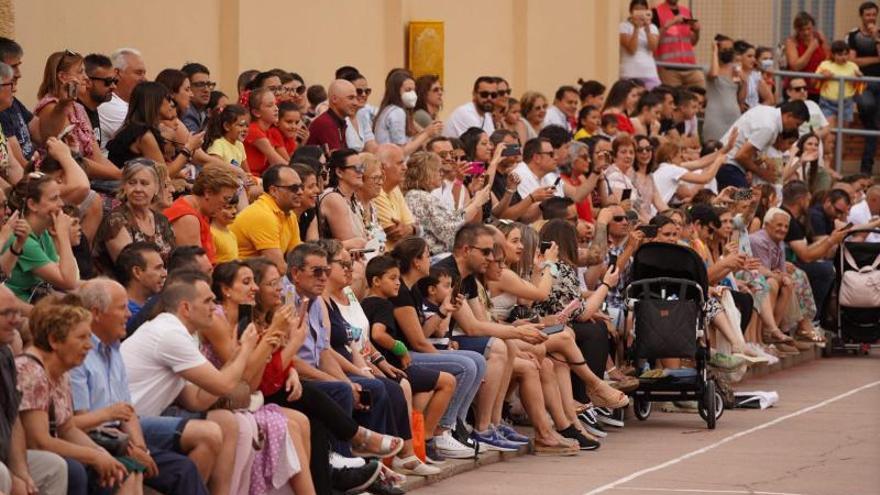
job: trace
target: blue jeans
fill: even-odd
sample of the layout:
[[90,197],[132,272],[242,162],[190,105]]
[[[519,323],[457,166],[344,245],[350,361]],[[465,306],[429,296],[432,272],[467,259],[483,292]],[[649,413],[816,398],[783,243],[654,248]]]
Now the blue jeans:
[[737,166],[729,163],[721,166],[721,167],[716,175],[716,179],[718,184],[718,192],[729,186],[734,186],[738,188],[743,188],[751,186],[744,171]]
[[[873,82],[868,84],[865,90],[862,94],[855,97],[860,119],[865,129],[874,130],[880,129],[880,115],[878,112],[880,105],[880,83]],[[864,173],[872,173],[877,146],[877,137],[871,136],[864,136],[864,148],[861,163],[861,171]]]
[[478,391],[486,370],[486,359],[478,353],[472,351],[456,350],[447,350],[433,353],[410,352],[413,364],[450,373],[456,378],[456,387],[447,409],[441,419],[439,424],[442,429],[453,429],[457,419],[465,420],[468,410]]
[[814,297],[817,310],[817,321],[822,322],[824,318],[825,308],[827,298],[830,293],[835,280],[835,269],[832,261],[826,260],[815,261],[808,263],[804,263],[798,260],[795,264],[805,272],[808,278]]

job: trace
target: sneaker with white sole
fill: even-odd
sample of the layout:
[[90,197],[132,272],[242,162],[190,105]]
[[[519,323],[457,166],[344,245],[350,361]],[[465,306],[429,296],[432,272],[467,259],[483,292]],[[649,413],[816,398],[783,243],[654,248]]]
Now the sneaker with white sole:
[[596,437],[605,438],[607,433],[602,426],[596,415],[594,407],[590,407],[577,415],[578,418],[581,423],[588,432]]
[[445,458],[460,459],[467,459],[475,457],[476,454],[474,448],[469,448],[455,439],[449,431],[444,431],[443,433],[434,437],[434,444],[438,452]]
[[505,439],[494,429],[490,427],[489,429],[484,432],[479,432],[475,430],[472,435],[479,444],[483,450],[493,450],[503,452],[514,452],[518,451],[521,445],[509,441]]
[[618,428],[624,428],[623,413],[623,409],[610,409],[603,407],[594,407],[597,418],[600,422],[606,425]]

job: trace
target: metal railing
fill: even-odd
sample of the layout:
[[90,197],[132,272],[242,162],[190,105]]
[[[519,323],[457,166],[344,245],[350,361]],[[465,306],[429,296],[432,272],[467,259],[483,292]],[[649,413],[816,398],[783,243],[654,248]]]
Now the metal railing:
[[[880,130],[872,129],[856,129],[843,127],[844,123],[844,114],[845,82],[851,81],[869,83],[880,83],[880,77],[867,77],[833,76],[829,78],[815,73],[780,70],[770,70],[769,73],[775,77],[778,89],[782,87],[781,83],[783,78],[819,79],[824,81],[837,80],[838,84],[837,117],[837,126],[830,129],[835,135],[835,169],[839,174],[842,168],[843,140],[843,135],[852,135],[870,137],[880,137]],[[685,64],[662,62],[657,61],[656,66],[666,68],[684,70],[691,70],[698,69],[705,73],[709,70],[706,66],[694,64]]]

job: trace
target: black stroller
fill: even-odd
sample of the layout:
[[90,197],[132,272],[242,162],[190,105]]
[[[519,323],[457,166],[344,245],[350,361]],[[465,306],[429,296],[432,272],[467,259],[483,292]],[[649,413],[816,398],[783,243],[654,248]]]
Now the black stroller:
[[[853,236],[867,232],[880,235],[880,229],[852,231],[844,239],[837,255],[838,267],[835,286],[838,295],[837,306],[836,332],[826,334],[828,343],[822,353],[827,356],[834,351],[845,351],[866,354],[880,339],[880,309],[874,305],[876,298],[865,298],[858,295],[877,294],[880,288],[880,243],[849,240]],[[854,272],[861,272],[861,283],[852,277]]]
[[640,420],[646,420],[651,412],[651,403],[658,401],[697,401],[699,412],[709,429],[713,429],[724,408],[722,396],[716,389],[716,382],[708,375],[707,364],[711,353],[707,335],[705,306],[708,283],[707,271],[701,258],[691,248],[671,244],[651,242],[640,247],[634,255],[632,266],[632,280],[625,290],[628,311],[633,311],[635,335],[631,354],[634,361],[645,360],[650,363],[659,358],[686,358],[695,360],[695,373],[640,380],[640,387],[632,393],[635,416]]

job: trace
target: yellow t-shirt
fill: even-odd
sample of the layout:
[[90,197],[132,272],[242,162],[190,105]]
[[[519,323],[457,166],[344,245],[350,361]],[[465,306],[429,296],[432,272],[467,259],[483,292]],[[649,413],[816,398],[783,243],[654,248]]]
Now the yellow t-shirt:
[[297,216],[295,211],[285,215],[271,196],[264,193],[252,204],[239,213],[229,228],[237,239],[238,249],[241,258],[246,258],[260,256],[260,251],[270,249],[280,249],[282,256],[286,254],[301,243]]
[[573,138],[574,140],[578,140],[592,137],[592,133],[591,135],[586,129],[581,128],[575,133]]
[[[415,220],[411,212],[406,203],[404,196],[399,187],[395,187],[389,194],[382,190],[378,196],[371,201],[376,211],[380,226],[384,229],[390,227],[394,224],[393,219],[404,225],[415,224]],[[386,249],[391,250],[395,244],[391,241],[387,241]]]
[[213,225],[210,226],[212,237],[216,251],[216,263],[223,263],[239,259],[239,254],[237,240],[234,234],[229,230],[223,230]]
[[218,156],[228,163],[241,167],[246,158],[246,155],[244,145],[241,141],[236,141],[235,143],[231,143],[225,138],[222,137],[214,140],[207,150],[208,154]]
[[[858,70],[858,66],[853,61],[848,61],[844,64],[837,64],[830,60],[825,60],[817,67],[816,74],[826,70],[837,76],[855,76]],[[837,80],[833,79],[823,82],[820,93],[823,98],[834,101],[837,101],[839,97],[839,84]],[[855,85],[853,81],[845,81],[844,97],[849,98],[853,97],[855,93]]]

